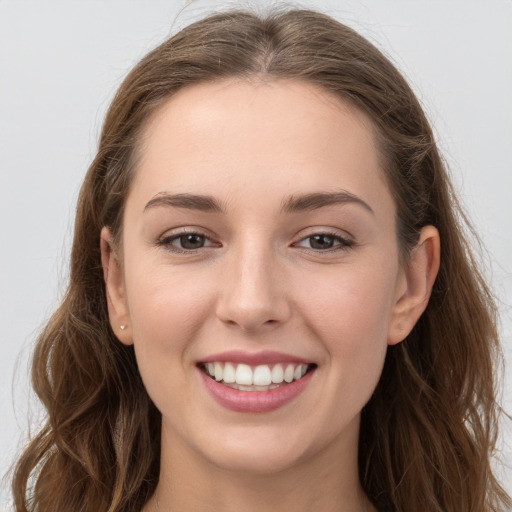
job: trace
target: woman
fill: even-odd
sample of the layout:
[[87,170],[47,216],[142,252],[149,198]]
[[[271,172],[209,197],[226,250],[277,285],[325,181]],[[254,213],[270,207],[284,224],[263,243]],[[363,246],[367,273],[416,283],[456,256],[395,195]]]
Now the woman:
[[79,196],[68,294],[39,339],[33,366],[34,388],[48,410],[48,423],[28,447],[17,465],[13,484],[17,510],[151,511],[164,510],[263,510],[438,511],[499,510],[511,504],[491,470],[498,410],[494,394],[494,366],[499,350],[492,297],[476,268],[459,222],[460,212],[427,121],[409,86],[384,56],[362,37],[328,17],[311,11],[293,10],[260,17],[243,11],[214,15],[183,30],[146,56],[124,80],[107,114],[97,155],[90,168]]

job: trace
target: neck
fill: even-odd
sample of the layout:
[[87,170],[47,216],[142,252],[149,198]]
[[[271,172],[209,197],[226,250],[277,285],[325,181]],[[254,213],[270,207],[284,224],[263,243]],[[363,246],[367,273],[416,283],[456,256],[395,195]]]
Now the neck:
[[156,491],[142,512],[168,512],[178,510],[200,512],[273,512],[287,510],[302,512],[317,510],[324,512],[376,512],[364,493],[359,482],[357,464],[357,441],[348,445],[346,441],[335,441],[313,456],[297,462],[293,467],[271,472],[235,471],[219,467],[201,457],[189,447],[180,443],[165,431],[165,426],[162,432],[162,455],[160,479]]

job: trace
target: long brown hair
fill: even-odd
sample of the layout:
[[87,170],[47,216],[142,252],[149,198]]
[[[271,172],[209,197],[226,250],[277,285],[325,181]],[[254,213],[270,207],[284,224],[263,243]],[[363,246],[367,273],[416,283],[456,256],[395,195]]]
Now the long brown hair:
[[376,126],[384,170],[397,207],[397,234],[402,255],[406,258],[424,225],[436,225],[442,240],[441,266],[428,307],[408,338],[397,346],[389,347],[381,380],[362,414],[359,453],[360,478],[364,489],[379,510],[437,512],[497,511],[511,503],[493,475],[491,460],[495,448],[498,408],[495,397],[495,365],[499,356],[495,305],[466,240],[468,225],[456,199],[426,117],[406,81],[384,55],[356,32],[327,16],[308,10],[283,10],[261,17],[250,12],[234,11],[212,15],[183,29],[147,55],[129,74],[117,92],[105,120],[97,154],[88,171],[78,200],[69,287],[63,302],[40,335],[33,360],[33,386],[48,412],[48,421],[26,449],[15,467],[13,486],[16,511],[60,511],[115,512],[140,510],[154,491],[159,477],[160,443],[160,415],[146,393],[136,365],[133,349],[118,342],[109,325],[98,239],[103,226],[109,226],[115,237],[121,240],[123,206],[137,162],[137,142],[144,125],[159,106],[182,87],[225,77],[291,79],[313,83],[348,101],[369,115]]

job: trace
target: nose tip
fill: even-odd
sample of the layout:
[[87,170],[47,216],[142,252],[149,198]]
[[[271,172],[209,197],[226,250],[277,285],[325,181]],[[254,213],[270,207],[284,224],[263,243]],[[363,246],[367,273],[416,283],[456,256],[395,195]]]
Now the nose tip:
[[218,313],[219,318],[225,323],[231,326],[236,326],[245,332],[256,332],[262,329],[271,329],[284,321],[287,315],[284,311],[282,312],[275,307],[268,307],[267,305],[254,303],[245,303],[237,302],[235,298],[230,299],[230,306],[220,309]]

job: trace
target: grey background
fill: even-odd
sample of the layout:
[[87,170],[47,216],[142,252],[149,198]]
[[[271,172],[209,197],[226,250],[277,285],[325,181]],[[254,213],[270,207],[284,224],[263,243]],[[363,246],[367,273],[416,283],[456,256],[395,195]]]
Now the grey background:
[[[118,84],[133,64],[160,41],[211,10],[228,7],[269,5],[268,1],[235,2],[213,1],[48,0],[44,1],[0,0],[0,475],[7,471],[29,430],[36,427],[42,415],[30,391],[28,363],[36,333],[57,304],[65,288],[75,202],[80,183],[93,156],[104,113]],[[359,30],[384,50],[407,76],[432,121],[461,197],[490,255],[485,258],[489,278],[500,301],[502,335],[508,366],[504,379],[503,406],[512,414],[512,164],[512,2],[508,0],[407,0],[307,1],[287,4],[318,8]],[[508,467],[512,464],[512,429],[509,421],[504,426],[502,457]],[[0,489],[0,510],[8,510],[7,482]],[[512,491],[511,469],[502,473],[507,489]]]

